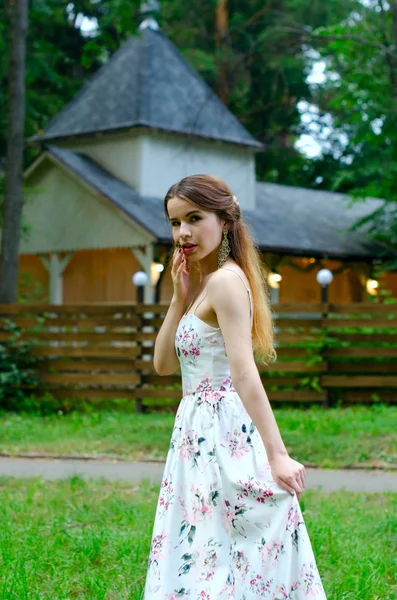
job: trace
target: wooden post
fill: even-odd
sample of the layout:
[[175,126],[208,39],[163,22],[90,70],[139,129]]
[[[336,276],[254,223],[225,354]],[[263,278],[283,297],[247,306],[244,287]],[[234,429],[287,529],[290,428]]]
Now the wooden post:
[[137,248],[132,249],[133,254],[134,254],[142,266],[142,270],[144,270],[148,276],[148,282],[145,287],[144,296],[144,301],[148,304],[152,304],[154,300],[154,291],[151,280],[151,267],[154,257],[154,249],[152,244],[148,244],[145,248],[145,252]]
[[[324,297],[326,301],[322,306],[322,333],[328,338],[329,333],[328,326],[328,317],[329,311],[328,296]],[[327,350],[328,344],[322,347],[322,357],[324,365],[324,370],[323,374],[327,375],[329,371],[329,363],[328,358],[324,356],[324,349]],[[323,408],[329,408],[328,393],[328,389],[324,389],[325,393],[326,393],[325,398],[323,401]]]
[[[133,252],[148,276],[148,282],[143,290],[138,290],[137,303],[140,304],[144,303],[149,305],[153,304],[155,293],[154,287],[151,280],[151,267],[154,260],[154,247],[151,243],[146,245],[143,249],[134,248],[132,251]],[[139,329],[141,333],[149,333],[153,332],[152,326],[144,324],[146,319],[153,318],[153,313],[148,311],[140,314],[140,322]],[[141,361],[148,357],[147,349],[154,347],[154,342],[150,341],[141,341],[139,344],[140,349],[139,358]],[[136,411],[141,413],[145,412],[141,398],[136,398]],[[141,379],[142,377],[142,368],[141,370]]]
[[50,273],[50,303],[56,305],[63,305],[63,272],[72,259],[73,253],[66,256],[61,259],[58,252],[52,252],[49,259],[45,256],[40,256],[44,265]]
[[[143,404],[141,396],[135,396],[135,406],[136,412],[142,414],[144,410]],[[143,361],[143,341],[137,341],[137,343],[139,350],[137,353],[136,358],[137,361]],[[138,334],[143,332],[143,323],[144,317],[143,313],[138,314],[140,315],[136,314],[139,319],[136,330]],[[138,370],[137,368],[137,373],[139,376],[140,381],[135,390],[142,390],[142,379],[143,371],[142,364]]]

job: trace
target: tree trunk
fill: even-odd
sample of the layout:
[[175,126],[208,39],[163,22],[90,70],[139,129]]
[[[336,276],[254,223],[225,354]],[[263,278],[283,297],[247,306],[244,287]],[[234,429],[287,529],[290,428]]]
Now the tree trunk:
[[[229,14],[229,8],[228,4],[229,0],[217,0],[216,13],[216,43],[218,48],[225,47],[227,42]],[[227,105],[229,100],[230,94],[229,66],[224,52],[219,63],[219,71],[217,87],[217,91],[218,95],[225,105]]]
[[228,32],[228,0],[218,0],[216,10],[216,26],[217,40],[220,41],[224,40]]
[[25,73],[26,43],[28,20],[28,0],[10,0],[11,31],[10,29],[11,47],[9,73],[9,99],[8,122],[7,157],[4,204],[3,211],[1,252],[0,259],[0,303],[11,303],[16,302],[21,215],[23,199],[23,157],[25,113]]

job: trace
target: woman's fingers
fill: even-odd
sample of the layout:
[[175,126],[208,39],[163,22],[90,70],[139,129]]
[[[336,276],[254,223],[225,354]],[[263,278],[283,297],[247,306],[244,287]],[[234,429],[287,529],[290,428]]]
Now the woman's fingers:
[[303,491],[304,487],[305,489],[306,483],[306,473],[305,469],[302,469],[299,475],[299,482]]
[[273,458],[270,463],[273,477],[280,487],[292,495],[297,495],[299,497],[305,487],[305,482],[306,474],[304,465],[292,459],[288,456],[281,456]]
[[288,481],[284,481],[283,479],[279,478],[279,485],[288,492],[292,495],[295,493],[299,496],[302,492],[303,488],[297,480],[289,477]]
[[302,465],[301,464],[296,474],[296,479],[300,485],[303,491],[304,487],[305,489],[306,481],[306,470],[304,466]]
[[182,253],[181,253],[179,249],[176,249],[174,252],[174,254],[173,259],[174,263],[178,262],[178,259],[180,259]]
[[190,275],[189,266],[188,262],[186,258],[181,250],[176,249],[173,261],[171,272],[172,278],[175,283],[179,285],[182,282],[181,277],[184,275]]
[[181,249],[177,249],[176,252],[176,257],[174,257],[174,263],[177,267],[177,271],[178,273],[180,267],[182,267],[183,272],[188,274],[189,272],[188,266],[188,262]]
[[172,271],[175,275],[176,274],[180,266],[183,264],[182,259],[182,254],[177,248],[174,253],[172,269]]

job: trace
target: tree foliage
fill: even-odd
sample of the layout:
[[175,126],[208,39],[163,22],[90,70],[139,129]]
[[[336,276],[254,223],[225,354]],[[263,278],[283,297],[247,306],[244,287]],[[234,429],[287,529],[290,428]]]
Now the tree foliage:
[[21,410],[26,404],[27,399],[26,394],[33,391],[37,386],[39,382],[35,368],[37,360],[33,353],[35,345],[35,341],[21,341],[21,330],[11,321],[7,321],[4,325],[4,331],[8,333],[9,337],[7,341],[0,343],[0,408],[8,410]]
[[332,131],[330,135],[328,157],[337,156],[336,167],[327,182],[328,189],[349,193],[358,201],[369,197],[384,198],[383,205],[369,216],[356,224],[355,228],[366,227],[380,246],[380,254],[386,259],[388,268],[397,268],[397,2],[386,3],[382,0],[365,3],[357,2],[349,17],[338,24],[324,28],[319,28],[308,36],[308,40],[316,47],[325,63],[326,80],[314,90],[315,101],[320,108],[318,119],[323,119],[326,112],[332,116]]
[[[236,0],[229,0],[228,30],[224,39],[220,41],[217,35],[215,13],[219,0],[198,0],[193,3],[184,3],[174,0],[162,1],[162,26],[166,34],[174,41],[194,67],[221,96],[231,110],[254,136],[265,144],[266,152],[257,156],[257,175],[259,179],[295,185],[310,185],[313,180],[309,161],[295,149],[294,145],[302,129],[297,104],[302,99],[311,99],[312,93],[306,81],[307,73],[306,50],[302,42],[305,29],[338,22],[348,11],[350,1],[330,0],[326,3],[318,0],[285,0],[277,3],[270,0],[249,0],[243,3]],[[291,34],[290,28],[302,29],[302,35]]]
[[[303,35],[291,34],[288,28],[305,29],[338,22],[348,11],[350,1],[334,0],[285,0],[276,3],[271,0],[248,0],[243,3],[232,0],[225,2],[227,13],[227,30],[221,39],[217,30],[217,10],[220,0],[197,0],[193,2],[178,0],[161,0],[160,27],[173,41],[192,65],[217,92],[252,134],[265,144],[267,152],[258,155],[257,170],[258,178],[298,185],[310,185],[313,180],[313,171],[309,161],[293,147],[301,130],[300,117],[297,105],[302,98],[311,99],[312,93],[306,82],[307,68]],[[27,69],[27,137],[39,131],[75,94],[89,76],[136,30],[140,20],[140,0],[125,1],[121,0],[76,0],[66,3],[55,0],[31,0]],[[0,73],[0,108],[4,105],[7,88],[6,66],[8,49],[7,30],[7,16],[4,10],[0,14]],[[5,112],[0,110],[0,157],[5,157]],[[81,27],[84,17],[97,21],[95,35],[86,35]],[[26,162],[34,157],[35,149],[28,146]]]
[[[68,3],[57,0],[32,0],[30,6],[26,69],[26,134],[28,138],[41,129],[74,95],[79,89],[87,76],[91,74],[99,64],[93,62],[89,70],[82,65],[83,50],[87,41],[80,28],[75,25],[79,12],[89,13],[93,4],[88,0],[75,0],[76,13],[70,10]],[[8,89],[9,35],[9,15],[4,2],[0,15],[0,161],[4,162],[6,154],[6,110]],[[26,162],[36,155],[34,149],[29,145],[26,149]]]

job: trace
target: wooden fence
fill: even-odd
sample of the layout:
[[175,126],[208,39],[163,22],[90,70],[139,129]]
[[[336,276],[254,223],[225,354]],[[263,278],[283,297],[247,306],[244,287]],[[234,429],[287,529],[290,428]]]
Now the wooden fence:
[[[33,351],[38,358],[37,367],[41,383],[32,393],[40,395],[47,391],[59,398],[78,398],[96,401],[112,398],[126,398],[136,401],[137,411],[167,402],[176,404],[181,395],[181,380],[179,374],[161,377],[154,372],[152,362],[154,340],[168,307],[164,305],[91,304],[82,306],[0,305],[0,343],[10,341],[10,322],[17,326],[22,340],[35,340]],[[313,305],[285,304],[275,306],[278,362],[268,367],[258,364],[259,372],[271,402],[320,403],[325,405],[339,401],[346,404],[379,401],[390,403],[397,401],[397,304],[347,304]]]

